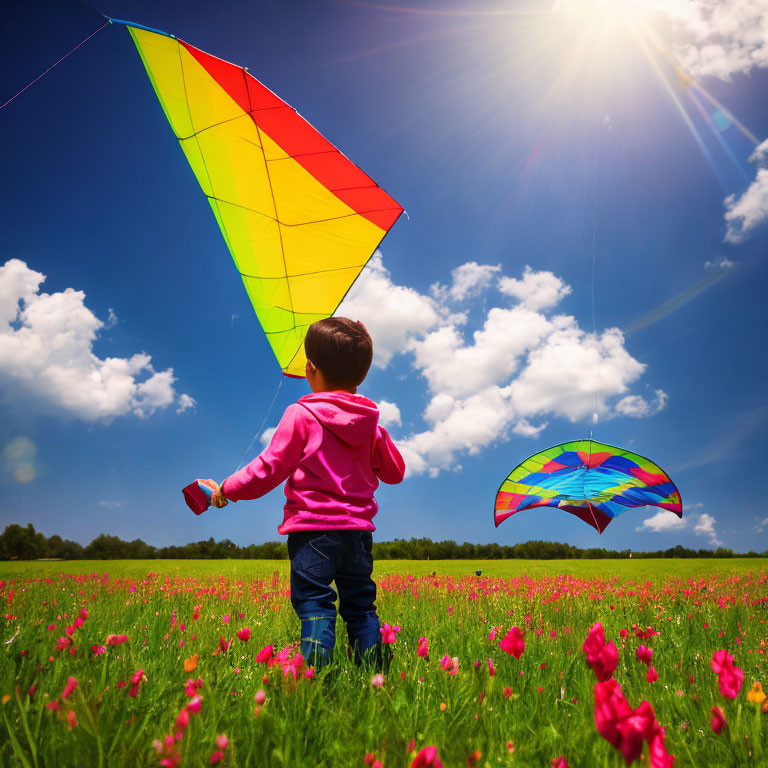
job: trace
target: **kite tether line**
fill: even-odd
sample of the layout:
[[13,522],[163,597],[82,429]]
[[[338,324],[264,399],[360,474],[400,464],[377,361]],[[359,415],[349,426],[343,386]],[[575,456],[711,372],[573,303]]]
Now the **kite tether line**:
[[108,19],[100,27],[90,34],[75,46],[57,61],[45,70],[0,106],[0,110],[4,108],[38,81],[94,36],[110,23]]
[[268,409],[256,433],[255,433],[241,459],[236,471],[239,471],[257,439],[261,436],[262,432],[274,406],[282,386],[283,382],[286,377],[281,374],[279,383]]

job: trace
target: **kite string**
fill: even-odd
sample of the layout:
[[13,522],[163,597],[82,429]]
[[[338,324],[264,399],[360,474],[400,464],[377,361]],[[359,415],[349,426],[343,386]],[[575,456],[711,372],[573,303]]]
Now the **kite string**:
[[[592,241],[591,246],[591,310],[592,334],[595,344],[597,340],[596,323],[596,292],[595,288],[596,262],[596,237],[598,210],[599,188],[599,168],[601,133],[601,125],[599,103],[598,99],[596,127],[596,140],[594,174],[594,195]],[[597,381],[593,381],[591,395],[591,405],[589,438],[591,442],[593,435],[593,431],[596,418],[596,399]],[[598,348],[598,379],[600,371],[601,357]]]
[[281,389],[285,377],[281,374],[279,383],[269,407],[258,429],[247,448],[242,457],[236,471],[237,471],[242,467],[244,462],[255,442],[261,435],[265,425],[271,413]]
[[4,108],[33,85],[90,39],[107,26],[110,23],[108,19],[104,24],[89,35],[68,52],[29,83],[0,106],[0,110]]

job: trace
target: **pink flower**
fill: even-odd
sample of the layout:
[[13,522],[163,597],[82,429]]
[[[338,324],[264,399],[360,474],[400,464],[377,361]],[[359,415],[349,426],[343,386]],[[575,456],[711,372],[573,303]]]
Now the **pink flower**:
[[78,721],[74,710],[70,709],[67,713],[67,722],[69,730],[71,730],[78,725]]
[[78,682],[75,677],[70,676],[62,692],[61,697],[62,700],[66,700],[71,694],[78,686]]
[[71,640],[67,637],[62,636],[58,639],[55,647],[58,651],[66,649],[70,644]]
[[652,649],[648,648],[644,645],[640,645],[637,649],[636,654],[639,661],[646,664],[650,664],[652,657],[653,653]]
[[421,749],[411,763],[409,768],[444,768],[437,754],[437,748],[433,746],[429,746]]
[[201,711],[202,701],[202,696],[196,695],[191,699],[187,705],[187,708],[190,713],[196,714]]
[[426,637],[421,636],[418,641],[417,656],[424,658],[429,659],[429,652],[428,643]]
[[230,621],[230,616],[229,614],[222,616],[222,622],[225,623],[229,623]]
[[733,663],[733,656],[723,649],[715,652],[711,665],[712,669],[719,677],[718,681],[721,694],[726,698],[733,699],[737,697],[742,685],[744,676],[743,670],[737,667]]
[[222,653],[226,653],[230,646],[232,641],[227,641],[226,637],[220,637],[219,649]]
[[106,644],[114,646],[121,644],[128,641],[128,636],[123,634],[121,635],[109,634],[106,639]]
[[225,734],[221,734],[216,737],[215,741],[216,745],[219,749],[224,750],[229,746],[229,740]]
[[383,674],[379,673],[373,676],[371,680],[371,685],[378,688],[382,687],[385,679]]
[[94,656],[98,656],[106,652],[106,646],[104,645],[92,645],[92,651],[94,655]]
[[396,639],[396,632],[399,631],[399,627],[392,627],[389,623],[385,623],[379,630],[382,636],[382,643],[387,644],[391,644],[395,643]]
[[498,627],[494,626],[489,633],[488,636],[489,641],[494,641],[498,633]]
[[304,675],[305,679],[314,679],[315,675],[315,671],[313,667],[310,667],[305,670]]
[[568,768],[566,760],[564,756],[554,757],[551,763],[551,768]]
[[176,720],[176,724],[177,728],[181,731],[185,730],[189,724],[189,714],[186,708],[182,708],[179,713]]
[[263,689],[259,689],[254,696],[254,702],[260,706],[264,704],[266,700],[266,694]]
[[272,658],[274,649],[272,644],[266,646],[259,651],[255,658],[257,663],[266,663]]
[[715,734],[720,734],[727,726],[724,711],[719,707],[714,704],[711,708],[712,719],[711,720],[711,728]]
[[246,642],[249,640],[251,633],[250,627],[245,627],[237,631],[237,636],[241,641]]
[[618,650],[612,641],[606,645],[602,623],[598,621],[589,631],[588,635],[584,642],[583,647],[587,662],[594,672],[599,682],[604,682],[610,679],[618,664]]
[[505,698],[505,699],[509,699],[513,693],[513,689],[509,686],[505,686],[503,689],[503,694]]
[[662,733],[657,733],[652,739],[650,743],[650,768],[673,768],[674,762],[674,757],[667,752],[664,742],[664,738]]
[[653,665],[649,665],[646,676],[647,682],[652,683],[656,681],[659,677],[658,673]]
[[495,676],[496,673],[494,665],[492,658],[488,658],[489,673],[490,677]]
[[525,648],[524,635],[516,626],[512,626],[504,638],[499,643],[499,648],[519,660]]
[[223,751],[216,751],[212,752],[210,759],[210,764],[215,764],[219,762],[223,759],[224,755]]

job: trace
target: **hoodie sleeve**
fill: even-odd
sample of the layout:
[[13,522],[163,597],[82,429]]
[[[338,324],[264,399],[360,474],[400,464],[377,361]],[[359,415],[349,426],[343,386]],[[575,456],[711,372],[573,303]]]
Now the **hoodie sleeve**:
[[378,426],[372,456],[372,467],[375,475],[383,482],[389,484],[398,484],[403,480],[405,469],[405,462],[385,428]]
[[225,497],[233,501],[257,499],[274,489],[290,476],[303,458],[309,435],[309,431],[304,409],[296,405],[291,405],[286,410],[267,448],[255,459],[246,466],[223,481],[221,487]]

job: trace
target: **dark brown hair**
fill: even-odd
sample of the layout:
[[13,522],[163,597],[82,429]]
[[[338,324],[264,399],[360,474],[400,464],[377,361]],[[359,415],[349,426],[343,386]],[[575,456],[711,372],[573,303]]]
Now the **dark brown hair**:
[[305,340],[305,352],[308,359],[320,370],[332,386],[350,388],[359,386],[365,378],[372,361],[372,340],[363,324],[343,317],[331,317],[315,322],[309,327]]

